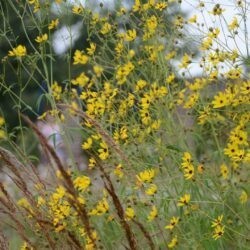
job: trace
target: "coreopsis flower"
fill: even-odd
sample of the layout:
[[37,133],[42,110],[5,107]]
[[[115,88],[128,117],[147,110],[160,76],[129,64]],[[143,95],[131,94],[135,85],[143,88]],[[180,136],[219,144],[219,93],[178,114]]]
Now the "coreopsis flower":
[[110,32],[112,28],[111,24],[110,24],[107,22],[105,22],[102,27],[100,31],[102,35],[103,34],[104,35]]
[[153,184],[150,184],[150,185],[145,191],[146,194],[152,196],[150,195],[154,195],[157,191],[157,185]]
[[55,80],[54,82],[51,86],[51,91],[53,96],[57,101],[61,99],[62,89],[63,88],[59,85],[58,84]]
[[223,236],[225,229],[224,231],[225,227],[226,226],[223,226],[219,225],[215,227],[214,230],[212,238],[216,240]]
[[82,14],[84,9],[83,6],[79,5],[74,5],[72,9],[72,13],[79,15]]
[[99,157],[101,160],[106,160],[109,156],[109,152],[107,144],[105,142],[101,142],[100,144],[101,148],[98,149]]
[[235,16],[230,24],[228,24],[228,29],[231,31],[237,29],[239,26],[238,20]]
[[177,235],[175,235],[168,244],[168,248],[172,249],[173,248],[178,244],[178,240]]
[[216,16],[216,15],[220,16],[224,10],[221,8],[220,4],[216,4],[211,12],[208,13],[210,13]]
[[135,212],[133,208],[129,207],[127,207],[125,211],[125,216],[127,221],[128,219],[128,221],[134,218],[135,216]]
[[154,220],[157,216],[158,215],[158,211],[156,207],[157,206],[152,206],[151,210],[147,218],[149,222],[150,221]]
[[48,40],[48,36],[46,32],[45,34],[43,34],[39,36],[36,37],[35,41],[38,43],[42,43],[47,41]]
[[94,168],[96,165],[96,161],[92,156],[90,159],[89,157],[88,168],[90,169]]
[[73,61],[74,59],[73,63],[74,65],[79,64],[85,64],[87,63],[89,58],[88,57],[88,56],[84,54],[84,53],[79,50],[76,50],[74,54]]
[[89,215],[97,215],[99,216],[104,214],[108,212],[109,210],[109,205],[107,200],[104,196],[104,198],[98,202],[94,209],[92,209],[89,213]]
[[179,68],[187,68],[191,62],[192,62],[190,56],[185,53],[183,57],[182,58],[181,65],[180,63]]
[[184,206],[188,205],[189,201],[190,203],[190,198],[191,198],[190,194],[185,194],[184,196],[180,197],[180,198],[177,204],[179,206]]
[[90,137],[86,140],[88,141],[85,141],[82,145],[82,149],[86,150],[91,148],[93,143],[93,141],[91,137]]
[[26,47],[22,45],[18,45],[18,46],[14,48],[10,51],[8,52],[8,56],[15,57],[13,56],[18,57],[22,57],[26,56],[27,52]]
[[80,191],[84,191],[88,188],[91,183],[91,181],[89,177],[87,176],[82,175],[84,176],[79,176],[74,179],[73,183],[75,188]]
[[48,28],[50,30],[51,30],[57,27],[59,23],[59,19],[58,18],[53,20],[49,23]]
[[215,218],[212,222],[212,223],[211,227],[215,227],[220,226],[222,225],[223,215],[218,216],[216,219]]
[[121,164],[118,164],[114,170],[115,171],[113,171],[116,176],[120,178],[122,178],[124,175],[123,168]]
[[239,198],[241,203],[243,204],[247,202],[248,198],[248,193],[247,195],[246,191],[243,190],[241,193],[240,197]]
[[128,42],[135,40],[136,36],[136,30],[134,29],[130,30],[128,30],[125,35],[124,40]]
[[147,183],[150,182],[148,183],[152,182],[153,178],[154,180],[155,174],[156,174],[154,169],[149,169],[145,170],[141,172],[137,175],[136,176],[139,181],[142,182],[146,183],[147,181]]
[[225,165],[227,164],[222,164],[220,167],[220,172],[223,179],[227,179],[229,174],[229,171],[227,166]]
[[179,223],[180,219],[179,217],[172,217],[169,224],[165,226],[166,229],[173,230],[178,223]]
[[96,49],[96,44],[94,43],[90,43],[90,47],[86,49],[88,55],[91,55],[89,56],[93,55]]
[[155,5],[155,9],[162,11],[167,8],[168,4],[165,2],[160,2]]
[[71,81],[73,85],[76,85],[82,87],[86,86],[86,85],[89,81],[90,80],[88,76],[86,76],[86,75],[84,72],[80,74],[76,79],[72,79]]

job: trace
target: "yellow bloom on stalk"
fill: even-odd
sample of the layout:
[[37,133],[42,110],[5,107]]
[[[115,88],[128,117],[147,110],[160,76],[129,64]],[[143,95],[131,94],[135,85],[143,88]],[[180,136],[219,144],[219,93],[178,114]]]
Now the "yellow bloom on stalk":
[[39,36],[36,37],[35,41],[38,43],[42,43],[48,40],[48,36],[46,32],[45,34],[43,34]]
[[77,85],[81,87],[87,86],[86,85],[89,81],[90,80],[88,76],[86,76],[84,72],[80,74],[76,79],[72,79],[72,81],[71,81],[73,85]]
[[214,95],[214,100],[212,101],[213,107],[214,108],[220,108],[226,106],[230,104],[230,99],[229,99],[227,94],[222,92],[219,92],[215,97]]
[[169,224],[165,226],[165,229],[173,230],[175,226],[179,223],[180,219],[179,217],[172,217]]
[[179,206],[184,206],[188,205],[189,201],[190,203],[190,198],[191,198],[190,194],[185,194],[184,196],[180,197],[180,198],[177,204]]
[[192,62],[190,56],[185,53],[183,57],[182,58],[181,64],[179,64],[179,68],[187,68],[191,62]]
[[85,64],[87,63],[89,58],[88,57],[88,56],[84,54],[84,53],[79,50],[76,50],[74,54],[73,60],[75,61],[73,63],[74,65],[79,64]]
[[152,182],[153,178],[154,180],[155,174],[156,174],[154,169],[149,169],[145,170],[141,172],[137,175],[136,176],[137,179],[141,182],[148,183]]
[[72,12],[73,13],[79,15],[83,13],[84,8],[80,5],[77,6],[76,4],[74,7],[73,5]]
[[90,43],[90,47],[85,50],[87,50],[87,54],[91,56],[92,55],[93,55],[96,49],[96,44],[94,43]]
[[61,99],[62,87],[59,85],[58,84],[55,80],[54,82],[51,86],[51,91],[53,96],[57,101]]
[[110,25],[107,21],[106,23],[104,23],[102,27],[100,32],[102,32],[100,33],[104,35],[110,32],[112,27],[111,24]]
[[157,17],[154,15],[153,15],[147,19],[146,22],[146,27],[149,31],[150,33],[154,33],[156,28],[158,24]]
[[134,218],[135,216],[135,212],[133,208],[129,207],[127,207],[125,211],[126,220],[128,220],[128,221]]
[[227,179],[228,177],[229,171],[227,166],[225,165],[227,164],[222,164],[220,167],[220,172],[223,179]]
[[122,172],[123,168],[121,164],[120,164],[118,165],[117,165],[113,172],[114,172],[114,174],[120,178],[122,178],[124,175],[123,170]]
[[82,145],[82,149],[86,150],[91,148],[93,143],[93,141],[91,137],[89,137],[86,142],[85,141]]
[[90,159],[89,157],[88,168],[90,169],[94,168],[96,165],[96,161],[92,156]]
[[178,240],[177,235],[175,235],[168,244],[168,248],[172,249],[173,248],[178,244]]
[[97,203],[96,207],[89,212],[89,215],[97,215],[99,216],[104,214],[108,212],[109,210],[109,206],[108,202],[106,198],[103,198],[102,200]]
[[216,16],[216,15],[220,16],[224,10],[221,8],[220,4],[216,4],[211,12],[208,13],[210,13]]
[[235,16],[232,21],[228,26],[228,29],[231,31],[237,29],[239,26],[238,20]]
[[165,2],[160,2],[155,5],[155,9],[162,11],[166,8],[167,8],[168,4]]
[[248,193],[247,195],[246,191],[243,190],[241,193],[240,197],[239,197],[241,204],[243,204],[247,202],[248,198]]
[[0,117],[0,127],[1,127],[5,124],[5,120],[1,115]]
[[101,75],[103,71],[104,70],[102,66],[98,65],[94,65],[93,67],[94,73],[95,73],[97,77],[101,77]]
[[224,231],[225,227],[226,226],[223,226],[219,225],[215,227],[214,230],[212,238],[216,240],[223,236],[225,229]]
[[80,191],[84,191],[88,188],[91,183],[90,178],[86,176],[82,175],[84,176],[80,176],[74,179],[73,183],[75,188],[79,190]]
[[134,29],[130,30],[129,29],[125,35],[124,40],[125,38],[125,41],[129,42],[135,40],[136,36],[136,30]]
[[212,223],[211,227],[215,227],[220,226],[222,225],[223,215],[221,215],[216,218],[218,219],[214,219],[212,222]]
[[157,191],[157,185],[154,184],[150,184],[150,187],[146,189],[145,193],[148,195],[150,195],[150,196],[155,194]]
[[98,149],[99,157],[101,160],[105,160],[109,157],[109,153],[107,144],[105,142],[101,142],[100,144],[101,148]]
[[147,218],[149,222],[150,221],[154,220],[157,216],[158,215],[158,211],[156,207],[157,206],[152,206],[151,210]]
[[8,52],[8,56],[22,57],[26,56],[27,52],[26,47],[22,45],[18,45],[17,47],[12,49],[12,50]]
[[50,30],[51,30],[57,27],[59,23],[59,19],[58,18],[53,20],[49,23],[48,28]]

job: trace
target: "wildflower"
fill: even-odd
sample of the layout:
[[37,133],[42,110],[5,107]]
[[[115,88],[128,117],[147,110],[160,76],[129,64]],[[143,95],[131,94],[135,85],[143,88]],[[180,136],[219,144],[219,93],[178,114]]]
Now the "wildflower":
[[57,27],[59,23],[59,19],[58,18],[53,20],[49,23],[48,28],[50,30],[51,30]]
[[90,178],[86,176],[82,175],[84,176],[80,176],[74,179],[73,183],[75,188],[79,190],[80,191],[84,191],[88,188],[91,183]]
[[89,212],[89,215],[97,215],[99,216],[104,214],[108,212],[109,210],[109,205],[106,198],[105,197],[97,203],[96,207]]
[[176,225],[177,225],[180,220],[180,218],[178,217],[172,217],[169,224],[165,226],[166,229],[173,230]]
[[149,169],[145,170],[141,172],[137,175],[136,174],[137,179],[141,182],[152,182],[152,181],[155,176],[155,170],[153,169]]
[[166,8],[167,8],[168,4],[165,2],[160,2],[155,5],[155,9],[162,11]]
[[1,115],[0,117],[0,127],[1,127],[5,124],[5,120]]
[[84,8],[80,5],[76,6],[75,4],[72,9],[72,13],[79,15],[83,13]]
[[91,137],[89,137],[86,142],[85,141],[82,145],[82,149],[87,150],[85,149],[90,149],[92,147],[93,141]]
[[94,168],[96,165],[96,161],[92,156],[90,159],[89,157],[88,168],[90,169]]
[[150,187],[146,189],[145,193],[148,195],[150,195],[150,196],[155,194],[157,191],[157,186],[154,184],[150,184]]
[[110,25],[107,21],[106,23],[104,23],[102,27],[100,32],[102,32],[100,33],[104,35],[110,32],[112,27],[111,24]]
[[114,174],[120,178],[122,178],[124,174],[122,170],[123,168],[121,164],[119,164],[119,166],[118,164],[114,170]]
[[130,220],[134,218],[135,216],[135,212],[133,208],[129,207],[127,207],[125,211],[125,215],[127,220]]
[[216,15],[220,16],[224,10],[223,11],[220,5],[221,4],[216,4],[211,12],[208,13],[210,13],[216,16]]
[[168,244],[168,248],[170,248],[170,249],[175,247],[178,243],[177,235],[175,235]]
[[221,224],[223,219],[223,215],[221,215],[216,218],[218,219],[213,220],[212,223],[211,227],[215,227],[223,225]]
[[192,16],[191,18],[189,18],[188,22],[191,23],[196,23],[197,21],[197,15]]
[[180,198],[177,205],[180,206],[187,206],[190,201],[190,194],[186,194]]
[[216,240],[223,236],[224,232],[225,226],[224,226],[219,225],[215,227],[214,230],[212,238],[214,238]]
[[55,80],[54,82],[51,86],[51,91],[53,96],[57,101],[61,99],[62,87],[58,85],[58,84]]
[[246,191],[243,190],[241,193],[240,198],[239,196],[240,201],[242,204],[246,203],[248,199],[248,195],[247,195]]
[[229,100],[227,95],[225,93],[221,92],[219,92],[214,98],[213,102],[212,100],[213,108],[218,108],[223,107],[229,104]]
[[103,71],[104,70],[102,66],[98,65],[95,65],[94,64],[93,69],[97,77],[101,77],[101,75]]
[[74,61],[73,63],[74,65],[79,64],[85,64],[87,63],[89,58],[87,57],[89,56],[82,54],[84,53],[79,50],[76,50],[74,54],[74,58],[73,56]]
[[157,217],[158,213],[158,211],[156,207],[157,206],[152,206],[151,210],[147,218],[148,218],[148,221],[152,221],[153,220]]
[[183,57],[182,56],[182,61],[180,65],[179,64],[179,68],[187,68],[190,63],[192,62],[190,57],[185,53]]
[[84,72],[80,74],[76,79],[72,79],[71,81],[73,85],[77,85],[81,87],[84,87],[89,81],[90,80],[88,76],[86,76],[86,75]]
[[223,179],[227,179],[228,177],[229,172],[228,167],[224,164],[223,163],[220,167],[220,172]]
[[98,148],[99,157],[101,160],[105,160],[109,157],[109,153],[107,144],[105,142],[101,142],[100,144],[101,148],[99,150]]
[[46,32],[45,34],[43,34],[39,36],[36,37],[35,41],[38,43],[42,43],[48,40],[48,36]]
[[230,24],[228,24],[228,29],[231,31],[236,29],[240,26],[239,25],[238,21],[236,17],[235,16]]
[[135,40],[136,36],[136,30],[134,29],[130,30],[129,29],[125,35],[125,39],[124,37],[125,41],[129,42]]
[[87,50],[87,54],[91,56],[92,55],[93,55],[96,49],[96,44],[94,43],[90,43],[90,47],[85,50]]
[[8,56],[23,57],[27,54],[26,47],[22,45],[18,45],[17,47],[12,49],[12,50],[8,52]]

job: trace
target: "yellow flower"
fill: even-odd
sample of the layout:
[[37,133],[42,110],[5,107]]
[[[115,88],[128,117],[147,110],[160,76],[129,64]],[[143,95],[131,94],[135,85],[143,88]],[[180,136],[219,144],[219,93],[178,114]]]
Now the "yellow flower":
[[42,43],[48,40],[48,36],[46,32],[45,34],[43,34],[39,36],[36,37],[35,41],[38,43]]
[[221,4],[216,4],[211,12],[208,12],[216,16],[217,14],[218,16],[221,15],[224,10],[223,11],[220,5]]
[[76,50],[74,54],[74,58],[73,56],[74,61],[73,63],[74,65],[79,64],[85,64],[87,63],[89,58],[87,57],[89,56],[82,54],[84,53],[79,50]]
[[177,205],[179,206],[183,206],[188,205],[189,201],[190,203],[190,198],[191,198],[190,194],[186,194],[180,198]]
[[155,9],[162,11],[169,5],[165,2],[160,2],[155,5]]
[[221,215],[216,218],[218,219],[214,219],[212,222],[212,223],[211,227],[215,227],[220,226],[222,225],[223,215]]
[[77,85],[81,87],[84,87],[89,81],[89,77],[85,75],[84,71],[83,73],[82,73],[75,79],[74,79],[71,81],[73,85]]
[[185,53],[183,57],[182,56],[182,61],[180,65],[179,64],[179,68],[187,68],[190,63],[192,62],[190,56]]
[[89,214],[90,215],[97,215],[99,216],[103,214],[108,212],[109,208],[109,205],[106,198],[104,198],[98,202],[95,208],[90,211]]
[[178,242],[177,235],[175,235],[168,244],[168,248],[170,248],[170,249],[175,247],[176,246]]
[[122,178],[124,174],[122,170],[123,168],[121,164],[119,164],[119,166],[118,164],[114,170],[114,174],[120,178]]
[[192,16],[191,18],[189,18],[188,22],[191,23],[196,23],[197,21],[197,15]]
[[92,55],[93,55],[96,49],[96,44],[94,43],[90,43],[90,47],[85,50],[87,50],[87,54],[91,56]]
[[134,29],[130,30],[129,29],[125,35],[124,40],[129,42],[135,40],[136,36],[136,30]]
[[79,15],[83,13],[84,8],[80,5],[76,6],[73,6],[72,11],[72,13],[77,14]]
[[219,225],[215,227],[214,230],[212,238],[214,238],[216,240],[223,236],[224,232],[225,226],[224,226]]
[[4,118],[0,116],[0,127],[4,125],[5,123],[5,122]]
[[238,21],[236,17],[234,17],[232,21],[228,26],[228,29],[231,31],[236,29],[240,26],[239,25]]
[[58,84],[55,80],[54,82],[51,86],[51,90],[52,94],[55,99],[55,100],[59,100],[61,99],[62,87],[58,85]]
[[91,137],[89,137],[86,142],[85,141],[82,145],[82,149],[87,150],[85,149],[90,149],[92,147],[93,141]]
[[152,206],[151,210],[147,218],[149,222],[150,221],[154,220],[157,216],[158,215],[158,211],[156,207],[157,206]]
[[157,186],[154,184],[150,184],[150,187],[146,189],[145,193],[148,195],[154,195],[157,191]]
[[103,71],[104,70],[102,66],[98,65],[95,65],[94,64],[93,69],[97,77],[101,77],[101,75]]
[[51,30],[58,26],[59,22],[59,19],[58,18],[53,20],[49,23],[48,28],[50,30]]
[[109,157],[109,153],[107,144],[105,142],[101,142],[100,144],[101,148],[99,150],[98,148],[99,157],[101,160],[105,160]]
[[152,182],[152,181],[155,176],[155,170],[153,169],[149,169],[145,170],[141,172],[137,175],[136,174],[137,179],[141,182]]
[[86,176],[82,175],[84,176],[80,176],[74,179],[73,183],[75,188],[79,190],[80,191],[84,191],[88,188],[91,183],[90,178]]
[[127,207],[125,211],[125,215],[127,220],[130,220],[134,218],[135,216],[135,212],[133,208],[129,207]]
[[220,167],[220,172],[223,179],[227,179],[228,177],[229,172],[228,167],[224,164],[223,163]]
[[241,193],[240,198],[239,196],[240,201],[242,204],[246,203],[248,199],[248,195],[247,195],[246,191],[243,190]]
[[180,218],[178,217],[172,217],[169,224],[165,226],[165,228],[171,230],[177,225],[180,220]]
[[26,47],[22,45],[18,45],[17,47],[12,49],[12,50],[8,52],[8,56],[24,57],[27,53]]
[[100,32],[102,32],[100,33],[104,35],[110,32],[112,27],[107,21],[106,23],[104,23],[102,27]]

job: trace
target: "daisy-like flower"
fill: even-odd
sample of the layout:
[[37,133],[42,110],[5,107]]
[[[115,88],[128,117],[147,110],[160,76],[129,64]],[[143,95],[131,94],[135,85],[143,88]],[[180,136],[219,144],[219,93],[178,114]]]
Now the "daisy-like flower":
[[180,197],[180,198],[177,205],[180,206],[184,206],[188,205],[189,201],[190,203],[190,198],[191,198],[190,194],[185,194],[184,196]]

